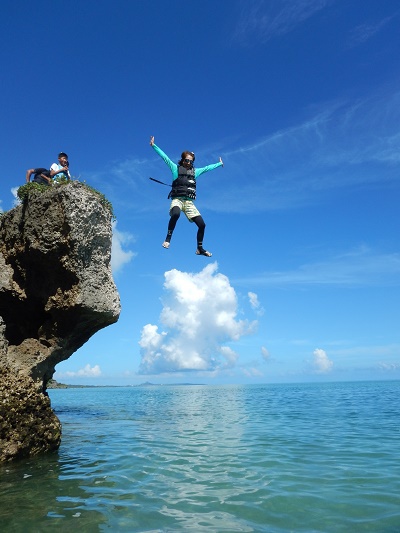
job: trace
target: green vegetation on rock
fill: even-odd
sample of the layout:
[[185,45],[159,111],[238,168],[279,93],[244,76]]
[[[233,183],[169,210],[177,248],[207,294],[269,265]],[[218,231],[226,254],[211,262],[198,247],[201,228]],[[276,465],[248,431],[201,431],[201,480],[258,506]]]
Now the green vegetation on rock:
[[[49,185],[43,185],[33,182],[28,182],[18,188],[17,192],[17,196],[23,204],[28,198],[30,194],[42,194],[49,190]],[[106,198],[104,194],[95,189],[84,182],[80,183],[88,190],[98,196],[100,202],[110,213],[112,221],[115,221],[116,219],[111,202]],[[68,185],[72,182],[64,177],[58,177],[53,180],[53,184],[64,186]]]

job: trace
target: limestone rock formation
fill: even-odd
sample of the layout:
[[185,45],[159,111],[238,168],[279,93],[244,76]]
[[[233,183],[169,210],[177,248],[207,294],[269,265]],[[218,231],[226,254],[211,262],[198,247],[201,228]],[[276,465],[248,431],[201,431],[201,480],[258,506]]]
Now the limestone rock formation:
[[[45,393],[47,381],[52,378],[56,365],[69,357],[97,331],[117,321],[120,313],[120,300],[111,274],[111,214],[98,195],[79,182],[72,182],[65,185],[55,185],[41,194],[32,193],[24,203],[1,216],[0,221],[0,369],[0,461],[56,448],[60,440],[60,427]],[[36,436],[27,441],[28,425]]]

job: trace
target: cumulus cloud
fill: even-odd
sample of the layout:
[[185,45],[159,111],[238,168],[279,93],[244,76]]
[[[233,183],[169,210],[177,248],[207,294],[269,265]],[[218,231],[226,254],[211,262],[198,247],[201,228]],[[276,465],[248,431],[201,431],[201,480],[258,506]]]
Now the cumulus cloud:
[[88,364],[85,367],[75,372],[71,371],[67,371],[61,374],[58,375],[61,377],[85,377],[96,378],[100,376],[101,374],[101,370],[98,364],[92,367]]
[[194,370],[201,371],[212,371],[234,367],[239,356],[228,344],[239,340],[243,335],[250,334],[256,329],[257,321],[237,320],[238,307],[236,294],[227,277],[217,272],[218,267],[217,263],[207,265],[200,273],[187,273],[175,269],[165,272],[165,281],[164,285],[167,295],[163,300],[163,308],[159,319],[163,329],[159,331],[158,325],[148,324],[143,327],[139,344],[141,348],[141,362],[139,373],[146,374]]
[[313,364],[314,368],[317,373],[327,373],[331,371],[333,367],[333,363],[328,357],[325,351],[321,349],[315,349],[313,353]]
[[269,361],[270,357],[270,354],[268,350],[263,346],[261,348],[261,353],[262,357],[265,361]]
[[133,236],[128,233],[122,232],[117,229],[117,222],[113,222],[113,226],[111,258],[111,266],[114,274],[121,270],[124,265],[130,262],[132,258],[136,255],[133,251],[126,251],[122,247],[133,241]]

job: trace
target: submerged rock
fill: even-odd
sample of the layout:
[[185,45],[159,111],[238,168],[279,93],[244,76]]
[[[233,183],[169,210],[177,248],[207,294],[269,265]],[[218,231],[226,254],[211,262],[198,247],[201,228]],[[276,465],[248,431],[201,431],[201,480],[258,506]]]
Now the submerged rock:
[[[23,204],[2,215],[0,219],[0,366],[3,370],[0,376],[0,460],[32,454],[59,446],[59,432],[48,398],[45,393],[47,383],[53,376],[56,364],[67,359],[97,331],[117,321],[120,313],[120,300],[111,274],[111,213],[98,194],[79,182],[72,182],[65,185],[55,185],[41,194],[33,192]],[[33,434],[26,442],[26,424],[31,425]],[[22,396],[31,398],[33,412],[28,415],[29,405]],[[12,404],[15,414],[12,420],[7,412]]]

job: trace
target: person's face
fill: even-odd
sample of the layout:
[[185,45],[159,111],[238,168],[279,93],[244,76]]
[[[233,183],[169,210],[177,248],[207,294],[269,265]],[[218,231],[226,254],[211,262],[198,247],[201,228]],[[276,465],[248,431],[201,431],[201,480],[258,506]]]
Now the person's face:
[[60,164],[64,167],[65,167],[68,161],[66,157],[64,156],[62,156],[58,158]]
[[192,156],[188,154],[183,160],[183,166],[186,168],[191,168],[193,164],[193,158]]

